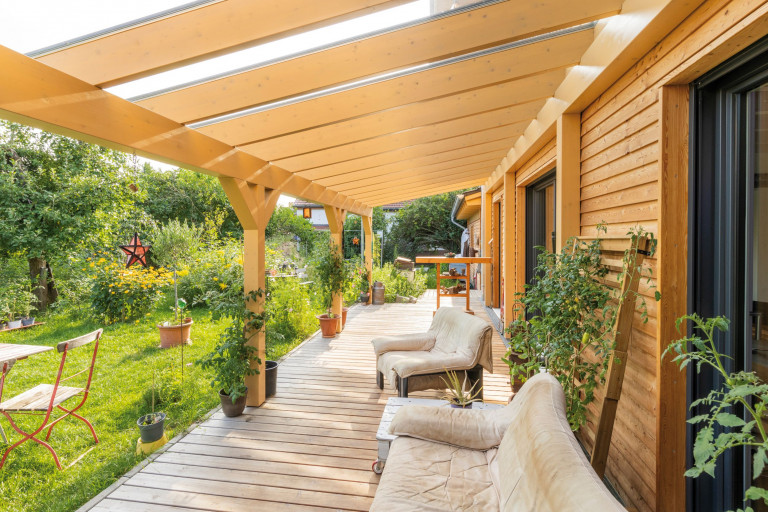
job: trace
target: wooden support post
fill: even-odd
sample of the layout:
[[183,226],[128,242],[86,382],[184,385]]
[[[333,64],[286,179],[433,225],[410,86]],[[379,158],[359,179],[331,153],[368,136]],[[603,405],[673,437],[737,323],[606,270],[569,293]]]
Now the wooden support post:
[[[341,253],[342,247],[343,226],[346,215],[346,211],[337,207],[326,205],[324,207],[331,235],[330,240],[331,248]],[[341,292],[333,294],[331,310],[333,314],[338,316],[337,327],[336,333],[342,332],[342,321],[343,295]]]
[[580,114],[563,114],[558,119],[556,145],[557,154],[556,167],[556,252],[561,250],[567,240],[580,234]]
[[613,330],[614,350],[610,357],[605,386],[605,393],[599,418],[591,460],[591,464],[600,478],[604,476],[612,435],[618,403],[621,393],[624,376],[627,364],[627,357],[635,311],[638,287],[640,279],[640,271],[645,255],[649,253],[650,243],[646,237],[639,237],[635,246],[631,247],[630,261],[634,260],[634,264],[627,268],[622,283],[620,292],[624,298],[616,313],[617,317]]
[[[244,231],[243,257],[244,289],[246,293],[254,290],[265,289],[265,229],[279,197],[279,191],[252,184],[240,179],[219,177],[220,182],[230,201]],[[265,334],[263,329],[249,340],[249,345],[256,347],[259,361],[251,361],[251,367],[260,369],[258,374],[246,377],[245,382],[248,389],[246,404],[250,406],[260,406],[265,400],[265,363],[266,357]],[[259,315],[264,309],[264,296],[255,302],[249,300],[248,309]]]
[[[488,257],[492,257],[492,246],[491,242],[492,236],[492,210],[493,206],[492,197],[492,193],[484,188],[482,193],[481,226],[481,256]],[[482,286],[484,302],[487,307],[492,307],[492,291],[491,287],[492,273],[492,264],[486,264],[481,267],[482,277]]]
[[689,90],[687,85],[662,87],[660,106],[660,140],[659,245],[656,258],[660,263],[657,273],[657,287],[662,296],[657,312],[656,425],[656,508],[657,512],[685,510],[686,433],[686,373],[668,358],[661,360],[661,355],[670,341],[681,337],[675,326],[676,319],[687,313],[688,195],[688,168]]
[[369,293],[368,304],[371,304],[372,298],[372,279],[373,259],[372,261],[373,253],[373,243],[374,241],[372,227],[372,216],[362,216],[361,220],[364,232],[364,263],[368,277],[369,287]]
[[513,312],[515,300],[516,284],[515,278],[516,260],[515,235],[516,215],[515,217],[516,194],[517,190],[514,173],[505,173],[504,178],[504,193],[502,213],[503,217],[503,233],[501,233],[502,253],[502,273],[503,295],[502,318],[502,327],[506,328],[513,319]]

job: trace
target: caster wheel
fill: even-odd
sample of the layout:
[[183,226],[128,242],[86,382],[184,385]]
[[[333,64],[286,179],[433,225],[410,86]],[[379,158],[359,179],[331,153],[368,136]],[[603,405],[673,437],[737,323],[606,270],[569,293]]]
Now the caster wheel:
[[374,473],[379,475],[383,473],[384,466],[383,462],[377,459],[372,465],[372,470]]

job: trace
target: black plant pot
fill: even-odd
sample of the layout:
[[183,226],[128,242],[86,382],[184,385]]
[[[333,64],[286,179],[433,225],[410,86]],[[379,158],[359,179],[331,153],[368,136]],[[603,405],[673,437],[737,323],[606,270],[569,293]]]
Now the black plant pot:
[[222,411],[226,417],[236,417],[242,415],[242,414],[246,405],[247,390],[246,394],[240,397],[233,403],[229,395],[225,393],[223,389],[219,393],[222,409]]
[[22,325],[23,326],[25,327],[33,325],[35,322],[35,317],[26,317],[21,319]]
[[137,424],[139,428],[142,443],[147,444],[156,442],[163,436],[164,430],[164,422],[166,418],[166,414],[161,412],[159,413],[154,413],[159,416],[160,420],[155,423],[148,425],[144,425],[142,424],[147,417],[152,415],[144,415],[137,420]]
[[267,398],[274,396],[276,393],[277,383],[277,379],[278,363],[274,361],[267,360],[265,364],[266,369],[265,372],[265,394]]

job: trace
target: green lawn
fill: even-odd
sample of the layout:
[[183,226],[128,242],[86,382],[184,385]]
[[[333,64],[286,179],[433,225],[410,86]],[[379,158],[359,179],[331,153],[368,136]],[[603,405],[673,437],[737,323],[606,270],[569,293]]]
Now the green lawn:
[[[77,419],[67,418],[54,428],[50,443],[59,455],[64,471],[57,470],[51,456],[45,448],[31,441],[12,451],[0,474],[0,509],[19,511],[74,511],[117,479],[143,458],[134,454],[138,433],[136,419],[150,410],[153,370],[158,375],[156,388],[162,398],[179,401],[160,405],[157,409],[167,413],[166,430],[170,438],[179,433],[218,404],[218,398],[209,385],[210,377],[192,363],[212,349],[225,323],[211,321],[209,313],[203,309],[193,311],[192,345],[184,348],[184,381],[181,385],[181,348],[161,350],[155,323],[166,316],[167,308],[160,308],[161,313],[156,313],[137,324],[117,324],[105,327],[98,354],[91,395],[80,413],[92,422],[101,442],[96,446],[86,425]],[[87,333],[102,326],[90,319],[73,320],[61,312],[44,318],[46,325],[20,331],[0,333],[0,343],[19,343],[53,346],[58,342]],[[53,383],[60,358],[58,352],[50,351],[18,362],[9,375],[4,397],[9,398],[39,383]],[[79,349],[71,353],[72,368],[87,358],[89,352]],[[12,442],[19,438],[1,415],[0,422]],[[66,468],[91,447],[95,447],[70,468]],[[7,449],[0,439],[0,451]]]

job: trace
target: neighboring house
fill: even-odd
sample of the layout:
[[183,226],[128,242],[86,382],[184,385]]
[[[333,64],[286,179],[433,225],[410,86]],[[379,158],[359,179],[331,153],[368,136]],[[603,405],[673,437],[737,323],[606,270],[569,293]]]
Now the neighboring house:
[[[296,200],[292,205],[298,216],[302,216],[311,222],[316,230],[329,230],[328,222],[323,205],[300,200]],[[399,211],[413,201],[404,201],[388,204],[382,206],[388,229],[393,219]]]

